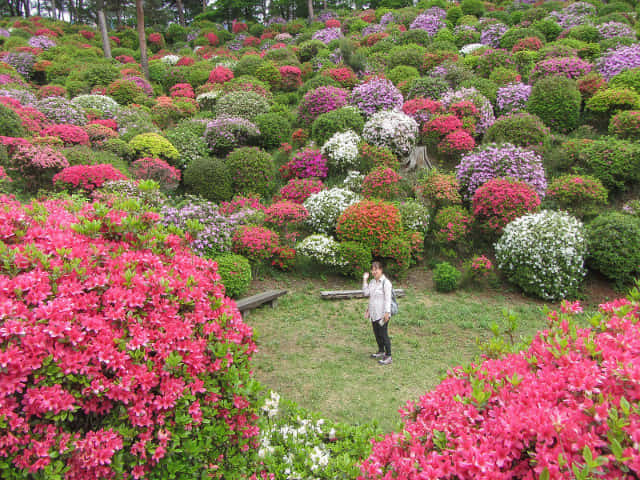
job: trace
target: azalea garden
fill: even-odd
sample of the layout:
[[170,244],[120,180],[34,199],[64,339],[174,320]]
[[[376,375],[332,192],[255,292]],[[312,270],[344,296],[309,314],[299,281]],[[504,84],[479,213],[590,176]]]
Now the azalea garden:
[[[640,5],[635,1],[519,1],[375,0],[370,3],[278,1],[157,2],[7,0],[0,11],[0,479],[234,479],[579,480],[640,478],[640,291],[635,286],[640,269]],[[405,336],[429,328],[436,315],[417,295],[428,290],[443,298],[469,291],[489,308],[505,292],[538,311],[531,336],[519,335],[517,316],[505,312],[503,324],[481,320],[487,333],[472,353],[448,364],[434,386],[386,408],[399,411],[397,428],[381,428],[376,422],[340,421],[295,402],[256,375],[269,373],[260,349],[280,349],[285,327],[301,337],[326,317],[362,318],[357,307],[320,308],[318,282],[309,284],[317,303],[283,299],[283,307],[242,318],[235,301],[274,284],[301,284],[313,276],[332,286],[357,288],[373,260],[381,260],[390,279],[409,291],[392,326],[418,353],[424,345]],[[464,329],[475,325],[453,302],[448,313]],[[349,384],[340,392],[342,404],[368,394]],[[381,368],[392,381],[395,365]],[[455,339],[443,349],[456,351]]]

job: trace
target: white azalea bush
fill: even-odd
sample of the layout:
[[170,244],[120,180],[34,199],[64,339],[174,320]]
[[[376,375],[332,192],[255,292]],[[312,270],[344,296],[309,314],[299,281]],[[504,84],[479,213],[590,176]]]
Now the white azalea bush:
[[376,146],[389,148],[392,152],[398,156],[405,156],[409,154],[415,145],[418,134],[418,123],[412,118],[399,111],[391,110],[376,113],[364,124],[363,137],[365,141]]
[[176,65],[180,59],[181,57],[177,55],[175,55],[170,54],[168,55],[162,56],[160,60],[164,63],[168,65]]
[[200,94],[196,97],[196,100],[201,109],[204,110],[213,111],[218,98],[223,94],[220,90],[213,90],[208,92],[204,92]]
[[322,266],[333,268],[342,267],[347,263],[343,261],[339,252],[339,243],[331,237],[321,234],[314,234],[305,238],[296,245],[296,252],[301,256],[310,259]]
[[356,170],[349,170],[343,182],[344,187],[356,193],[361,193],[362,189],[362,185],[365,178],[365,175]]
[[71,101],[71,103],[86,110],[94,110],[99,112],[102,116],[102,118],[112,119],[116,118],[121,110],[121,106],[111,97],[106,95],[85,94],[74,97]]
[[271,392],[261,410],[260,444],[258,456],[266,471],[279,473],[277,478],[290,480],[301,479],[334,480],[338,478],[356,478],[360,475],[359,461],[369,455],[371,448],[370,439],[378,433],[376,427],[369,425],[355,426],[332,422],[303,410],[292,402],[281,399],[278,394]]
[[321,150],[323,155],[327,157],[328,161],[328,165],[331,170],[340,171],[345,171],[356,166],[358,155],[358,145],[361,140],[360,136],[351,130],[343,132],[337,132],[323,145]]
[[528,294],[534,295],[546,300],[559,300],[575,295],[586,273],[584,262],[588,250],[583,223],[567,213],[544,210],[538,213],[525,215],[513,221],[506,226],[501,237],[495,245],[495,251],[499,269],[515,284]]
[[360,196],[354,192],[345,188],[335,188],[321,191],[310,196],[302,203],[309,213],[307,223],[314,232],[328,234],[332,234],[335,230],[338,218],[346,208],[360,200]]
[[404,229],[409,231],[418,232],[425,234],[428,232],[430,217],[428,208],[416,200],[406,200],[397,204],[399,210],[401,215],[402,223]]

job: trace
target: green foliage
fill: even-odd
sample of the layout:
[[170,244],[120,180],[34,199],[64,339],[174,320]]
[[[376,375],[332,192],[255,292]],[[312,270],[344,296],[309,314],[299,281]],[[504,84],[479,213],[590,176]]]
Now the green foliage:
[[344,107],[320,115],[315,119],[312,125],[312,137],[318,145],[323,145],[334,133],[345,131],[350,129],[359,134],[361,133],[364,126],[364,119],[357,109],[352,107]]
[[275,165],[273,159],[270,154],[256,147],[242,147],[231,152],[227,157],[226,162],[231,175],[233,188],[235,193],[245,195],[256,194],[266,198],[272,193],[275,187],[276,171]]
[[413,79],[408,82],[406,89],[407,93],[405,96],[407,99],[411,99],[421,97],[429,98],[433,100],[437,100],[450,88],[447,82],[443,79],[439,77],[434,77],[426,76],[419,78]]
[[234,117],[240,117],[252,121],[259,115],[268,112],[270,108],[269,101],[259,94],[251,91],[235,91],[226,94],[218,99],[215,107],[216,115],[224,115]]
[[574,81],[561,76],[544,77],[537,81],[533,86],[530,98],[528,104],[528,110],[542,119],[544,123],[555,131],[564,132],[568,132],[576,128],[579,123],[581,100],[581,95]]
[[173,146],[169,140],[156,133],[150,132],[137,135],[129,141],[129,145],[133,150],[135,155],[139,158],[147,157],[158,158],[165,160],[170,163],[177,160],[180,154],[177,149]]
[[460,5],[461,10],[464,15],[473,15],[479,18],[483,15],[485,10],[483,2],[480,0],[463,0]]
[[185,186],[189,192],[216,203],[231,200],[234,193],[232,186],[231,176],[228,168],[226,164],[222,159],[203,157],[194,159],[187,167],[184,172],[183,179]]
[[363,273],[368,271],[372,260],[372,256],[370,248],[362,244],[351,241],[340,242],[338,249],[341,258],[347,265],[341,269],[345,275],[351,276],[357,279],[361,278]]
[[218,273],[221,277],[221,281],[225,287],[225,292],[227,296],[235,298],[241,297],[248,291],[252,278],[251,266],[247,258],[236,254],[228,253],[213,258],[218,265]]
[[265,62],[260,56],[256,55],[246,55],[241,57],[234,68],[234,75],[238,77],[246,75],[249,76],[255,76],[256,72],[259,68],[265,64]]
[[532,37],[536,37],[540,39],[543,45],[546,41],[544,34],[534,28],[513,27],[508,30],[500,39],[500,47],[511,51],[511,50],[518,40],[525,38]]
[[433,278],[435,289],[440,292],[444,293],[453,291],[457,289],[461,276],[461,272],[454,266],[447,262],[443,262],[438,264],[437,264],[433,271]]
[[279,86],[280,82],[280,74],[278,69],[273,63],[269,62],[265,62],[262,66],[258,67],[255,72],[255,77],[269,85],[270,85],[271,89],[275,89]]
[[587,226],[587,236],[589,251],[587,262],[589,266],[614,282],[619,287],[631,284],[640,272],[640,218],[635,216],[616,212],[610,212],[599,216]]
[[119,138],[113,138],[105,141],[100,147],[105,151],[110,152],[123,159],[128,160],[132,160],[135,154],[133,149],[132,149],[127,142]]
[[21,137],[25,134],[20,117],[12,110],[4,105],[0,104],[0,136],[17,137]]
[[167,131],[165,136],[178,151],[180,155],[178,159],[171,162],[173,166],[184,168],[197,158],[202,158],[208,156],[209,150],[203,136],[206,126],[205,122],[189,119],[185,119],[178,123],[176,127]]
[[498,117],[492,126],[489,127],[483,138],[483,143],[510,143],[518,146],[539,148],[546,142],[550,133],[548,129],[539,117],[525,112],[521,112]]
[[325,44],[319,40],[310,40],[303,42],[299,45],[297,54],[301,62],[305,62],[309,61],[316,56],[321,52],[328,49]]
[[609,81],[608,86],[611,88],[628,88],[633,89],[636,93],[640,93],[640,68],[631,69],[625,70],[615,76]]
[[387,78],[396,85],[400,84],[398,83],[409,81],[415,78],[419,78],[420,76],[419,72],[416,68],[403,65],[395,67],[387,74]]
[[279,147],[282,143],[287,141],[291,132],[291,125],[287,117],[278,113],[266,113],[256,116],[255,123],[260,132],[259,142],[260,146],[268,150]]
[[395,236],[381,246],[378,256],[381,258],[386,273],[397,278],[404,278],[411,264],[412,257],[411,246],[408,240],[402,236]]
[[574,27],[569,31],[568,38],[572,38],[588,43],[597,43],[601,38],[600,33],[597,28],[592,25],[580,25],[575,27]]
[[413,67],[420,70],[424,61],[424,57],[427,51],[423,46],[415,44],[409,44],[395,47],[390,50],[387,57],[387,63],[389,68],[392,69],[397,66],[401,65]]
[[554,41],[563,30],[563,29],[557,22],[550,18],[540,20],[536,21],[532,24],[532,28],[536,29],[542,33],[549,42]]

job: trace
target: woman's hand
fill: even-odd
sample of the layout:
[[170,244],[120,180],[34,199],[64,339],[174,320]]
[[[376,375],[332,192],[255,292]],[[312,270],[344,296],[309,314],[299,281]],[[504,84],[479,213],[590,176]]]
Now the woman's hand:
[[369,278],[369,272],[364,272],[363,276],[363,280],[366,282]]
[[388,322],[390,318],[390,314],[389,313],[385,313],[384,316],[384,323],[387,323]]
[[365,314],[365,318],[368,319],[369,319],[369,310],[367,307]]

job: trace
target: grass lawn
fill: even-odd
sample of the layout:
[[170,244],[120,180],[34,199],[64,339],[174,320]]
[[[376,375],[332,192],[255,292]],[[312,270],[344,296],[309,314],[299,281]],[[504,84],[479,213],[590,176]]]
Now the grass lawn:
[[400,312],[389,326],[394,362],[391,366],[380,366],[368,355],[377,349],[370,323],[363,316],[367,303],[366,299],[327,301],[320,298],[320,290],[354,289],[360,286],[359,282],[331,276],[316,278],[293,274],[254,281],[250,294],[270,288],[286,288],[290,293],[281,298],[276,309],[267,307],[252,311],[246,320],[256,333],[259,352],[254,356],[255,374],[260,382],[302,406],[334,420],[352,423],[376,422],[385,431],[397,430],[400,420],[398,409],[436,385],[449,368],[472,361],[479,353],[476,340],[490,337],[488,326],[492,321],[501,320],[504,308],[514,311],[520,319],[519,335],[528,336],[545,327],[544,302],[529,299],[515,292],[481,291],[459,291],[448,295],[435,292],[428,272],[421,268],[412,270],[406,280],[395,285],[407,290],[407,296],[399,299]]

